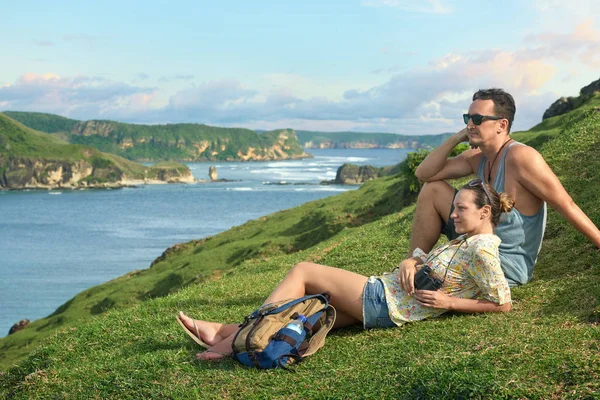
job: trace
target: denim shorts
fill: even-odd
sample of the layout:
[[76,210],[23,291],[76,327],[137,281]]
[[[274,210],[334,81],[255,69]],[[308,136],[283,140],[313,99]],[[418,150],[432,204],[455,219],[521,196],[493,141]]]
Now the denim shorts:
[[386,302],[384,286],[380,279],[372,276],[368,279],[363,291],[363,324],[365,329],[372,328],[382,328],[395,327],[396,325],[390,318],[389,313],[389,309]]

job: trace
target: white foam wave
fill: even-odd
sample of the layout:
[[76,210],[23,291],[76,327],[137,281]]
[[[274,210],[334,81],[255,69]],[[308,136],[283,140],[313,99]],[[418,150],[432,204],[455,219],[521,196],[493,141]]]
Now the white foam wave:
[[327,187],[323,187],[316,189],[319,191],[324,191],[339,192],[343,192],[352,190],[354,189],[349,188],[345,188]]
[[234,188],[228,188],[225,190],[230,191],[252,191],[256,190],[254,188],[246,187],[238,187]]
[[302,166],[302,162],[300,161],[296,161],[288,162],[281,161],[277,162],[271,162],[266,164],[267,168],[272,168],[291,167],[298,167]]
[[361,157],[347,157],[347,160],[351,162],[364,162],[369,160],[369,158]]

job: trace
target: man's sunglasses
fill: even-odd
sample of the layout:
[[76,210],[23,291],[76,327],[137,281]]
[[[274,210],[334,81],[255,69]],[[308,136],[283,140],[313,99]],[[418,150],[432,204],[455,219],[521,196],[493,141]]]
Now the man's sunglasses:
[[474,125],[481,125],[484,120],[484,119],[493,120],[497,120],[504,119],[504,117],[495,116],[491,116],[476,114],[471,115],[469,114],[463,114],[463,119],[465,124],[468,124],[470,118],[471,119],[472,119]]
[[485,194],[488,200],[490,205],[492,205],[491,195],[490,194],[484,183],[480,179],[477,179],[470,181],[468,184],[469,187],[475,187],[479,186],[483,188]]

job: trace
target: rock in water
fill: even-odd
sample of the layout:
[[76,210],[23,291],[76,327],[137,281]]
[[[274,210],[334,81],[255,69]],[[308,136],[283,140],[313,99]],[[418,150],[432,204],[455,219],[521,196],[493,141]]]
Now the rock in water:
[[334,183],[339,184],[361,184],[367,181],[383,176],[383,168],[374,167],[369,165],[361,166],[350,164],[344,164],[338,169]]
[[210,166],[209,169],[209,176],[211,180],[212,181],[216,181],[218,178],[218,174],[215,167],[214,166]]
[[30,322],[30,320],[28,319],[24,319],[14,324],[10,329],[8,335],[9,333],[9,335],[24,329]]

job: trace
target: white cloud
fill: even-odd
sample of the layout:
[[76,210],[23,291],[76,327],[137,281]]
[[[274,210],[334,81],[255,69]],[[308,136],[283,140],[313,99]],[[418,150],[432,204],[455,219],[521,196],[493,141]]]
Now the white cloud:
[[124,104],[129,104],[128,99],[132,96],[140,94],[153,94],[156,89],[131,86],[124,83],[109,81],[103,78],[82,76],[70,77],[63,77],[50,73],[42,74],[26,73],[17,79],[15,83],[8,86],[0,87],[0,101],[5,109],[28,111],[36,111],[56,113],[67,116],[89,118],[98,118],[107,113],[119,108]]
[[[480,88],[503,87],[517,99],[517,113],[514,130],[525,129],[540,121],[543,112],[558,96],[570,93],[550,91],[549,87],[572,86],[590,74],[581,65],[591,68],[598,62],[600,32],[588,21],[576,26],[571,32],[529,35],[520,48],[510,50],[494,49],[461,53],[453,52],[412,70],[388,70],[376,84],[351,84],[309,78],[295,74],[267,74],[250,83],[234,79],[222,79],[193,84],[174,93],[86,76],[62,77],[52,74],[24,74],[13,83],[0,87],[0,105],[4,109],[52,112],[82,119],[109,118],[130,122],[156,123],[175,122],[198,122],[207,124],[264,128],[288,127],[318,130],[363,130],[412,134],[436,133],[457,130],[463,126],[460,117],[469,105],[473,92]],[[192,75],[171,75],[172,79],[189,80]],[[144,79],[148,76],[139,72],[137,78]]]
[[439,0],[428,0],[416,2],[409,0],[363,0],[361,5],[368,7],[391,7],[403,11],[421,13],[446,14],[452,12],[452,10],[449,6],[445,5],[443,1]]
[[524,44],[530,46],[528,53],[523,56],[534,58],[548,58],[557,59],[566,62],[570,62],[576,59],[583,64],[589,67],[596,68],[600,67],[600,31],[596,29],[592,20],[588,20],[576,25],[572,33],[547,33],[527,36],[524,40]]

